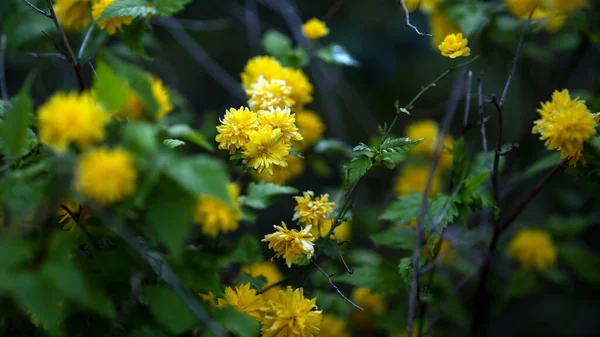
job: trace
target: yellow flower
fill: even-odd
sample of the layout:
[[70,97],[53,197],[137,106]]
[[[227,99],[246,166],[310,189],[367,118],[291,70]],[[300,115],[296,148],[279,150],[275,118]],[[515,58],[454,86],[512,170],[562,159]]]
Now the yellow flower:
[[164,86],[161,80],[153,75],[148,75],[148,78],[151,88],[152,95],[158,106],[158,110],[156,113],[156,119],[160,120],[164,118],[167,114],[173,110],[172,104],[170,103],[168,91]]
[[440,3],[444,0],[405,0],[405,4],[407,8],[410,12],[414,11],[417,9],[419,9],[425,13],[430,13],[439,7]]
[[456,255],[456,248],[452,246],[448,240],[443,239],[441,240],[438,238],[436,241],[434,248],[435,253],[437,250],[437,255],[433,256],[431,255],[431,251],[428,246],[424,247],[426,251],[425,257],[429,260],[438,257],[440,258],[440,263],[446,263],[452,261]]
[[263,76],[265,80],[279,79],[283,79],[284,69],[276,58],[269,56],[256,56],[248,61],[241,75],[242,84],[244,88],[248,89],[250,86],[258,81],[259,77]]
[[91,11],[89,0],[56,0],[54,6],[55,13],[58,19],[65,31],[78,31],[89,24]]
[[[256,278],[257,277],[262,276],[266,278],[266,282],[263,287],[263,290],[283,280],[283,276],[275,264],[271,262],[260,262],[255,264],[247,266],[243,266],[240,271],[249,275]],[[271,300],[276,298],[278,291],[283,288],[280,286],[275,286],[266,291],[262,294],[266,301]]]
[[291,97],[295,102],[294,111],[301,110],[303,106],[313,101],[313,87],[308,78],[301,69],[285,68],[282,75],[281,79],[285,80],[286,84],[292,87]]
[[223,201],[214,197],[206,195],[202,195],[197,198],[195,210],[194,220],[200,224],[203,233],[212,237],[217,237],[219,233],[228,233],[237,230],[239,226],[239,220],[241,216],[241,212],[238,207],[237,199],[240,193],[239,186],[234,183],[229,183],[228,188],[229,196],[235,206],[230,206]]
[[470,48],[466,46],[468,45],[468,40],[462,36],[462,32],[457,34],[453,34],[447,35],[442,43],[438,47],[442,55],[454,59],[461,56],[465,57],[470,55]]
[[217,304],[215,300],[215,295],[211,292],[207,292],[209,293],[200,293],[199,295],[204,303],[208,304],[212,310],[213,308],[217,306]]
[[269,174],[273,175],[275,166],[287,167],[286,159],[291,149],[290,144],[279,129],[274,129],[270,126],[264,126],[258,130],[250,132],[248,141],[242,154],[243,158],[248,160],[247,167],[252,167],[260,174],[265,168]]
[[122,114],[126,117],[131,120],[141,120],[144,115],[144,105],[139,96],[133,90],[129,90],[127,100],[125,104],[122,109]]
[[38,120],[39,134],[41,141],[54,149],[58,151],[65,151],[68,147],[70,143],[75,143],[80,149],[84,149],[105,138],[105,126],[109,121],[110,115],[102,109],[92,94],[88,93],[77,94],[72,92],[68,94],[59,92],[55,94],[45,103],[38,110]]
[[66,199],[61,202],[61,205],[57,211],[57,215],[62,218],[58,221],[61,223],[65,223],[62,230],[76,231],[80,230],[78,223],[85,225],[87,232],[94,228],[86,223],[94,215],[93,210],[80,204],[79,204],[71,199]]
[[287,167],[276,166],[274,170],[274,174],[270,175],[266,170],[261,173],[253,172],[253,176],[257,179],[265,182],[272,183],[280,185],[285,185],[289,183],[298,177],[301,176],[305,168],[304,160],[296,156],[289,155],[291,156],[286,157]]
[[297,146],[299,151],[303,151],[307,149],[313,145],[321,139],[325,130],[325,126],[321,119],[317,114],[312,111],[308,110],[300,110],[295,115],[299,133],[302,135],[303,139]]
[[538,8],[534,12],[532,17],[532,21],[542,21],[547,31],[553,32],[557,31],[562,28],[564,24],[566,19],[566,15],[555,11],[546,10]]
[[450,19],[445,12],[440,9],[433,11],[429,17],[429,22],[430,30],[433,35],[432,39],[431,39],[433,47],[438,47],[438,45],[442,43],[445,37],[450,34],[455,34],[461,32],[460,28],[452,21]]
[[324,194],[315,198],[314,191],[307,191],[303,192],[303,196],[298,196],[294,197],[297,204],[295,208],[295,212],[292,220],[298,220],[299,223],[305,226],[312,225],[316,226],[320,221],[324,220],[334,212],[335,203],[329,201],[329,194]]
[[282,109],[278,108],[260,111],[258,112],[259,118],[259,128],[266,126],[271,126],[274,130],[278,130],[281,132],[282,136],[291,141],[301,141],[303,138],[298,131],[298,128],[295,124],[295,114],[291,113],[290,109],[286,107]]
[[76,171],[75,178],[75,189],[85,197],[91,198],[103,205],[111,204],[122,200],[132,195],[135,191],[137,175],[133,157],[126,151],[119,149],[96,148],[86,153],[80,158]]
[[588,0],[545,0],[547,4],[545,5],[551,8],[557,10],[561,12],[571,12],[583,7],[587,6],[589,2]]
[[528,269],[533,267],[538,270],[544,270],[550,268],[555,265],[557,259],[557,255],[555,247],[551,237],[547,232],[537,229],[522,229],[511,241],[509,247],[509,252],[512,257],[520,263],[523,268]]
[[[532,21],[545,21],[544,26],[548,31],[556,31],[562,27],[566,18],[564,14],[560,12],[551,5],[545,5],[541,3],[544,1],[536,0],[505,0],[507,7],[512,14],[518,18],[526,20],[533,9]],[[545,0],[549,2],[554,0]]]
[[412,140],[418,140],[422,138],[424,139],[421,143],[411,150],[411,153],[417,155],[423,155],[432,156],[435,151],[439,132],[439,128],[437,123],[432,120],[422,120],[409,125],[405,130],[406,136]]
[[[401,196],[410,194],[410,192],[417,192],[421,194],[423,193],[426,187],[429,171],[429,165],[415,165],[411,166],[405,167],[397,178],[394,187],[397,194]],[[433,197],[440,191],[441,180],[439,175],[435,173],[432,178],[432,181],[428,197]]]
[[446,136],[444,139],[444,143],[439,156],[439,167],[442,168],[448,168],[452,166],[453,162],[453,156],[452,152],[454,147],[454,140],[452,136]]
[[505,0],[506,5],[510,12],[517,17],[522,18],[528,18],[531,11],[540,6],[540,0]]
[[303,32],[306,37],[312,40],[316,40],[328,35],[329,34],[329,30],[325,23],[317,18],[312,18],[305,23],[302,27]]
[[249,98],[248,104],[253,111],[266,110],[273,108],[289,108],[294,105],[294,101],[290,97],[292,91],[292,87],[286,84],[285,80],[275,79],[267,80],[262,76],[260,76],[257,82],[251,85],[249,89],[246,90],[246,93]]
[[274,233],[266,235],[262,241],[263,242],[269,242],[269,248],[274,250],[275,254],[274,258],[283,257],[286,261],[287,266],[290,267],[293,263],[297,262],[300,257],[305,256],[307,260],[311,259],[314,252],[314,247],[313,243],[314,239],[310,232],[311,226],[309,225],[305,227],[299,232],[295,229],[289,230],[284,222],[282,221],[282,226],[274,226],[276,231]]
[[348,331],[347,326],[346,320],[338,318],[336,316],[329,314],[324,314],[321,324],[319,337],[351,337],[351,333]]
[[322,311],[318,311],[316,305],[316,298],[308,299],[304,297],[302,288],[294,290],[290,287],[285,290],[279,291],[277,300],[269,301],[264,310],[265,314],[261,331],[261,337],[314,337],[319,336],[322,315]]
[[263,308],[265,304],[261,294],[257,294],[256,290],[250,288],[250,282],[236,287],[235,290],[230,287],[226,287],[225,292],[225,300],[221,299],[218,299],[217,307],[222,308],[230,305],[234,307],[236,311],[242,312],[259,321],[262,321],[263,317],[263,312],[261,312],[261,308]]
[[217,127],[218,134],[215,139],[219,144],[218,149],[228,149],[232,155],[236,152],[236,150],[246,145],[249,139],[249,134],[258,127],[258,118],[256,114],[245,107],[241,107],[238,109],[231,108],[226,111],[224,118],[219,120],[222,125],[218,126]]
[[[319,222],[318,225],[312,227],[311,232],[314,237],[323,238],[328,234],[334,221],[333,219],[324,219]],[[351,235],[351,223],[344,221],[340,225],[336,227],[335,232],[337,239],[341,242],[350,239]],[[330,238],[334,239],[334,235],[331,235]]]
[[564,89],[561,93],[555,90],[552,101],[543,103],[541,109],[538,110],[542,118],[534,122],[534,126],[531,132],[540,134],[540,139],[545,140],[546,147],[550,150],[559,150],[562,158],[569,158],[572,165],[576,165],[578,161],[582,159],[582,155],[584,143],[591,137],[596,134],[597,121],[596,116],[589,111],[584,101],[580,101],[579,98],[571,99],[568,90]]
[[351,300],[359,306],[363,308],[365,313],[370,315],[373,314],[378,314],[384,312],[386,309],[386,303],[384,297],[380,294],[372,293],[370,289],[366,288],[355,288],[351,295]]
[[[98,25],[101,29],[105,29],[109,35],[114,35],[116,32],[121,30],[123,25],[128,25],[132,23],[133,19],[129,16],[122,17],[118,17],[105,19],[98,21]],[[97,21],[103,14],[106,9],[117,0],[95,0],[95,1],[92,7],[92,15],[93,19]]]

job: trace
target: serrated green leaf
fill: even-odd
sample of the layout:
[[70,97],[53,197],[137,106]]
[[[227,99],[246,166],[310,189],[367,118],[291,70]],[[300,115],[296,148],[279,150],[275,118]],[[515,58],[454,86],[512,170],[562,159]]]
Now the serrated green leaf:
[[229,180],[226,169],[220,161],[212,157],[200,155],[198,156],[179,160],[172,165],[166,168],[166,174],[192,195],[196,196],[204,194],[216,197],[230,205],[234,202],[230,199],[227,187]]
[[400,261],[398,265],[398,271],[401,276],[403,281],[404,281],[405,285],[410,285],[412,277],[413,270],[412,265],[412,258],[410,257],[405,257],[400,260]]
[[127,101],[128,93],[128,88],[126,83],[103,61],[98,61],[96,65],[96,73],[97,75],[94,80],[94,92],[102,105],[109,111],[117,111],[121,109]]
[[349,165],[349,182],[353,182],[366,174],[373,164],[370,157],[364,154],[362,154],[357,156],[352,159]]
[[15,159],[26,153],[23,152],[27,143],[28,127],[32,123],[33,107],[29,94],[31,83],[33,80],[33,76],[29,76],[18,95],[12,99],[9,110],[5,114],[3,123],[0,126],[0,144],[6,156],[11,159]]
[[298,47],[288,51],[287,53],[280,56],[278,58],[281,63],[284,67],[295,68],[299,69],[304,67],[308,65],[310,61],[310,57],[306,51],[302,47]]
[[415,231],[413,228],[405,227],[393,227],[385,231],[380,232],[370,236],[377,245],[385,246],[393,248],[409,250],[413,249],[415,245]]
[[146,0],[117,0],[108,7],[103,11],[101,17],[97,21],[99,22],[103,20],[113,18],[130,17],[134,19],[148,17],[157,13],[157,8]]
[[158,15],[163,16],[171,16],[182,10],[186,5],[193,0],[154,0],[153,3],[156,8]]
[[172,149],[186,144],[186,143],[180,140],[176,139],[165,139],[164,141],[163,139],[163,144]]
[[267,283],[267,279],[265,276],[261,275],[257,277],[253,277],[248,274],[244,273],[242,273],[236,278],[236,282],[241,285],[243,284],[250,283],[250,287],[253,289],[257,290],[261,290]]
[[263,261],[260,244],[258,240],[254,237],[246,233],[238,242],[235,248],[230,257],[232,262],[239,263],[245,265],[249,265]]
[[146,286],[143,290],[143,295],[146,302],[150,307],[150,309],[157,321],[159,323],[170,332],[177,335],[181,334],[189,330],[197,321],[185,304],[179,299],[175,292],[167,288],[159,286]]
[[263,35],[261,43],[263,48],[267,54],[279,57],[286,54],[291,51],[292,46],[292,42],[290,38],[279,32],[275,30],[269,30]]
[[558,257],[567,263],[573,271],[581,280],[594,284],[600,284],[600,254],[586,247],[572,243],[565,243],[558,245]]
[[276,201],[277,196],[284,194],[293,194],[298,193],[298,190],[292,187],[263,182],[257,183],[250,183],[248,187],[248,191],[246,196],[240,196],[239,201],[245,205],[257,209],[265,209]]
[[316,51],[316,55],[324,61],[330,63],[341,65],[359,67],[359,62],[351,56],[349,52],[342,46],[338,44],[331,44],[331,45],[321,48]]
[[[401,223],[407,223],[418,218],[420,211],[423,198],[421,194],[416,192],[411,192],[409,195],[400,197],[394,202],[390,204],[384,213],[380,217],[380,219],[400,222]],[[437,229],[441,229],[454,220],[458,215],[458,209],[450,196],[439,193],[435,198],[430,200],[424,225],[428,230],[433,222],[439,222]],[[440,218],[443,212],[444,216]]]
[[385,141],[381,144],[380,151],[382,153],[391,153],[395,154],[408,152],[415,147],[421,143],[424,139],[421,139],[414,141],[409,138],[396,138],[390,137],[385,139]]

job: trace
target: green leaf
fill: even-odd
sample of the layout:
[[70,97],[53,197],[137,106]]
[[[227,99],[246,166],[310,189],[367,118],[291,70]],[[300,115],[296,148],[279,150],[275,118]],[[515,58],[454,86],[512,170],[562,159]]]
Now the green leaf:
[[455,173],[456,171],[456,176],[461,177],[462,173],[463,173],[467,166],[467,159],[465,145],[464,138],[461,138],[455,142],[452,152],[453,158],[453,169]]
[[373,164],[370,157],[365,154],[360,154],[352,159],[349,165],[349,182],[353,182],[366,174]]
[[421,139],[414,141],[409,138],[397,138],[389,137],[382,143],[380,148],[380,152],[386,154],[392,154],[405,153],[409,151],[415,147],[423,141],[423,139]]
[[340,154],[346,157],[351,157],[354,155],[351,148],[345,143],[339,140],[335,139],[325,139],[318,142],[312,149],[317,153]]
[[147,53],[144,47],[143,42],[143,38],[146,32],[150,31],[150,27],[149,23],[144,20],[137,20],[132,23],[123,27],[121,31],[119,31],[119,35],[122,39],[125,45],[131,49],[134,53],[148,60],[153,60]]
[[142,326],[134,329],[129,336],[132,337],[168,337],[167,335],[163,333],[160,329],[148,326]]
[[398,265],[398,271],[402,278],[402,279],[406,285],[410,285],[411,283],[413,270],[412,265],[412,258],[410,257],[405,257],[400,260],[400,261]]
[[263,48],[267,54],[272,55],[278,57],[285,55],[291,51],[292,45],[292,41],[288,37],[281,33],[275,30],[269,30],[263,35],[261,43]]
[[212,144],[206,140],[206,138],[199,132],[194,130],[186,124],[177,124],[169,127],[167,131],[170,136],[175,137],[180,137],[187,141],[191,142],[213,153],[214,149]]
[[172,149],[186,144],[185,142],[177,139],[165,139],[164,141],[163,139],[163,144],[167,146],[168,148]]
[[30,242],[6,235],[0,239],[0,271],[8,270],[25,263],[33,257],[34,247]]
[[172,290],[159,286],[146,286],[143,290],[144,299],[149,306],[151,311],[158,322],[171,333],[178,335],[190,330],[197,321],[185,304],[184,304]]
[[284,67],[295,68],[302,68],[308,65],[310,61],[310,57],[306,51],[302,47],[298,47],[288,51],[287,53],[279,56],[278,57],[281,63]]
[[486,4],[480,3],[471,3],[467,4],[463,3],[458,3],[445,9],[445,12],[453,22],[459,25],[464,36],[468,36],[481,29],[489,22],[489,15],[486,10]]
[[600,284],[600,254],[586,247],[572,243],[565,243],[558,246],[558,256],[568,264],[576,275],[582,280],[594,284]]
[[352,66],[359,67],[359,62],[351,56],[347,50],[342,46],[338,44],[331,44],[331,45],[321,48],[316,51],[316,55],[324,61],[329,63],[341,65]]
[[380,219],[385,220],[393,221],[403,223],[407,223],[417,218],[418,216],[422,201],[422,195],[417,192],[411,192],[410,194],[405,196],[401,196],[395,201],[390,204],[385,211],[380,217]]
[[245,234],[238,242],[234,251],[232,252],[231,257],[232,262],[239,263],[245,265],[249,265],[263,261],[260,244],[258,240],[253,235]]
[[555,216],[551,217],[547,220],[546,228],[553,236],[564,237],[569,237],[574,236],[578,234],[582,231],[595,223],[595,219],[598,217],[594,215],[588,216],[582,216],[560,217]]
[[195,197],[191,195],[178,184],[169,179],[162,179],[154,189],[146,202],[145,210],[146,214],[147,228],[153,233],[155,238],[164,242],[174,255],[178,256],[182,253],[186,236],[190,233],[190,229],[193,222],[193,214],[196,203]]
[[237,284],[243,285],[242,284],[250,283],[250,287],[253,289],[260,290],[265,286],[267,282],[267,278],[265,276],[261,275],[257,277],[253,277],[248,274],[244,273],[241,273],[236,279]]
[[128,95],[127,84],[103,61],[98,61],[96,65],[96,71],[97,75],[94,81],[94,92],[98,99],[107,110],[112,111],[117,111],[121,109],[127,101]]
[[15,159],[27,153],[23,153],[26,148],[28,133],[28,127],[32,120],[33,112],[33,108],[29,92],[33,76],[29,76],[18,95],[12,99],[10,108],[6,113],[0,130],[1,144],[5,154],[8,158]]
[[524,270],[520,270],[512,276],[510,280],[504,296],[507,299],[512,299],[522,297],[533,293],[541,287],[541,285],[535,273],[528,271]]
[[415,245],[415,231],[413,228],[405,227],[393,227],[385,231],[380,232],[370,236],[377,245],[385,246],[393,248],[409,250],[413,249]]
[[157,13],[157,9],[151,4],[145,0],[116,0],[102,13],[101,17],[97,20],[98,22],[110,18],[131,17],[134,19],[148,17]]
[[138,123],[128,123],[124,128],[124,143],[127,148],[134,153],[145,155],[151,155],[157,152],[159,148],[156,136],[158,131],[154,125],[146,122],[142,122]]
[[248,187],[248,194],[239,198],[240,202],[245,205],[257,209],[264,209],[274,203],[279,195],[284,194],[294,194],[298,193],[298,190],[292,187],[263,182],[257,183],[250,183]]
[[207,156],[200,155],[200,156],[182,159],[167,168],[166,173],[169,177],[179,183],[186,191],[195,196],[206,194],[220,199],[228,204],[232,205],[233,201],[230,199],[227,186],[229,182],[225,166],[217,159]]
[[363,288],[369,288],[375,292],[380,292],[393,293],[398,290],[400,285],[402,284],[402,280],[399,274],[395,271],[383,266],[374,266],[370,265],[368,266],[362,266],[354,269],[354,273],[350,274],[337,275],[331,278],[334,282],[345,283],[357,286]]
[[539,160],[526,169],[518,179],[521,180],[543,171],[544,171],[558,165],[561,162],[560,153],[556,152],[553,152]]
[[171,16],[180,11],[189,3],[193,0],[154,0],[153,3],[156,8],[158,15],[163,16]]
[[318,239],[315,245],[317,247],[317,251],[323,252],[325,255],[333,260],[340,260],[340,253],[338,249],[338,245],[336,241],[331,239]]
[[[214,320],[235,334],[240,337],[254,337],[259,335],[259,325],[258,321],[243,313],[237,311],[230,307],[226,307],[224,308],[216,308],[214,314]],[[208,333],[207,336],[215,336],[211,333]]]

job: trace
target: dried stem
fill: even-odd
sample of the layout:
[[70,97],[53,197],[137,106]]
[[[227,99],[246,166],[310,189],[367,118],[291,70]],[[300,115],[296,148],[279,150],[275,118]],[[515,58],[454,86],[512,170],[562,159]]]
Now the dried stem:
[[407,8],[405,2],[405,0],[396,0],[399,2],[405,13],[406,21],[406,26],[412,28],[418,35],[431,37],[434,35],[425,33],[420,32],[418,28],[412,24],[411,25],[410,18],[410,13]]
[[326,276],[330,284],[338,293],[341,296],[348,302],[355,307],[359,309],[364,311],[365,310],[352,301],[342,293],[340,289],[335,285],[331,279],[331,275],[327,274],[314,260],[310,260],[324,276]]

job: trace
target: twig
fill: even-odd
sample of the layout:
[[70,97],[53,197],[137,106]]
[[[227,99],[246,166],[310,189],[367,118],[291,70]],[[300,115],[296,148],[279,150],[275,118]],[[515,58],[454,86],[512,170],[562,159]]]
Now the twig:
[[48,7],[50,11],[50,16],[54,23],[58,31],[62,41],[63,45],[66,50],[65,56],[72,65],[76,75],[78,82],[80,91],[85,91],[85,85],[81,71],[80,65],[78,59],[76,59],[72,49],[65,33],[57,17],[53,7],[52,0],[47,0]]
[[478,78],[478,91],[477,89],[478,97],[478,106],[480,122],[480,129],[482,138],[483,150],[486,166],[489,169],[491,169],[491,166],[489,158],[487,139],[484,120],[483,114],[484,110],[483,103],[482,82],[483,76],[483,72],[481,72]]
[[498,118],[498,129],[496,149],[494,155],[493,169],[491,175],[492,184],[493,192],[493,196],[497,204],[499,204],[498,184],[499,166],[500,152],[501,152],[503,137],[503,108],[498,104],[496,95],[492,95],[492,101],[497,108]]
[[464,136],[467,129],[470,110],[471,93],[472,83],[472,71],[469,71],[467,77],[467,83],[465,101],[465,108],[464,113],[463,124],[462,135]]
[[257,0],[245,0],[245,22],[247,27],[249,48],[251,52],[251,56],[259,55],[260,51],[260,34],[261,32],[260,23]]
[[33,57],[40,58],[59,58],[65,61],[67,61],[66,57],[63,54],[59,53],[39,53],[27,52],[26,54]]
[[28,5],[39,13],[47,17],[48,18],[52,18],[52,16],[44,11],[40,9],[27,0],[22,0]]
[[232,77],[216,62],[209,56],[206,52],[185,30],[178,20],[173,18],[161,18],[160,20],[156,20],[156,22],[165,27],[168,31],[175,39],[192,57],[198,64],[205,68],[209,75],[234,97],[245,102],[246,96],[242,89],[240,84]]
[[405,4],[405,0],[396,0],[399,2],[405,13],[406,19],[406,26],[412,28],[418,35],[431,37],[433,36],[432,34],[424,33],[420,32],[418,28],[412,24],[411,25],[410,18],[410,14]]
[[78,54],[77,58],[78,57],[79,62],[81,61],[83,54],[88,43],[92,33],[95,27],[95,23],[93,23],[90,27],[86,34],[82,43],[79,50]]
[[355,307],[359,309],[364,311],[364,309],[362,308],[345,296],[333,282],[330,275],[325,272],[314,260],[310,260],[324,276],[326,276],[331,286],[348,302]]
[[5,54],[7,39],[6,35],[2,34],[0,37],[0,94],[2,99],[6,101],[9,97],[8,95],[6,79],[5,64]]
[[342,244],[346,242],[346,241],[340,243],[340,242],[337,237],[336,230],[333,231],[334,239],[335,239],[338,253],[343,264],[349,274],[353,274],[354,270],[353,269],[349,267],[344,258],[340,247],[341,247]]

